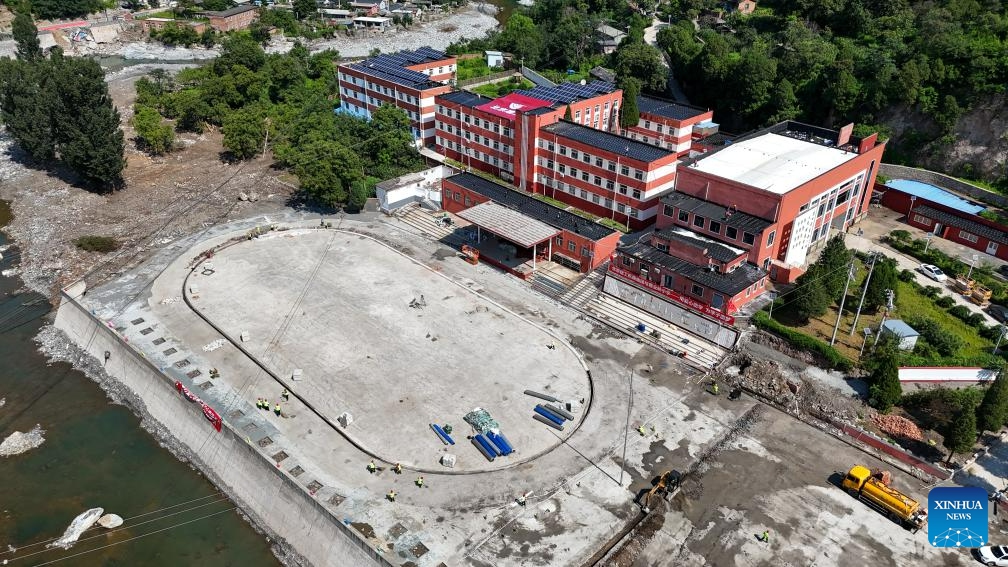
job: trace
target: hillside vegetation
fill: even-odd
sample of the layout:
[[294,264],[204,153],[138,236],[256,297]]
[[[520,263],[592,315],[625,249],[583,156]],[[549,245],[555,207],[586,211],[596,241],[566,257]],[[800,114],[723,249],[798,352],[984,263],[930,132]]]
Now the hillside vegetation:
[[[792,117],[818,124],[837,126],[853,121],[863,125],[861,131],[876,130],[895,136],[886,161],[918,162],[921,148],[954,145],[959,118],[976,106],[989,106],[992,100],[1001,100],[1008,81],[1008,3],[992,0],[762,0],[754,15],[726,14],[724,24],[718,25],[709,13],[720,5],[712,0],[673,0],[669,14],[674,24],[658,33],[658,43],[669,55],[675,74],[694,103],[711,106],[726,130],[740,132]],[[958,173],[985,172],[990,180],[1006,184],[1003,157],[1001,163],[961,163]]]

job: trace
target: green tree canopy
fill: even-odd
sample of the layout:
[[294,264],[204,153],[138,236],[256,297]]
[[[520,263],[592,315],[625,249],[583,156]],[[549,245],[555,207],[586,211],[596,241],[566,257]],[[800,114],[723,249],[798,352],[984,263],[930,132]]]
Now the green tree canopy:
[[1008,421],[1008,374],[1008,369],[1003,368],[991,385],[987,388],[982,401],[976,412],[978,429],[982,431],[998,432]]
[[805,273],[797,278],[795,290],[792,294],[795,312],[798,318],[803,321],[825,314],[832,302],[829,292],[823,284],[824,274],[823,268],[817,264],[812,264]]
[[541,32],[531,18],[519,13],[514,13],[509,18],[497,39],[497,44],[502,50],[512,53],[517,61],[527,67],[534,68],[538,65],[544,49],[544,39]]
[[852,254],[845,246],[843,234],[837,234],[829,239],[816,262],[822,269],[823,276],[822,284],[830,298],[834,301],[839,301],[847,280]]
[[885,412],[898,403],[902,395],[902,387],[899,380],[899,366],[898,355],[894,352],[886,352],[877,362],[870,378],[869,397],[872,401],[875,408],[881,411]]
[[265,116],[263,110],[253,107],[248,107],[228,114],[223,123],[223,144],[232,154],[236,159],[250,159],[262,151],[266,133]]
[[630,77],[624,77],[621,81],[619,86],[623,91],[623,104],[620,110],[619,122],[621,127],[625,129],[635,126],[639,123],[640,117],[639,108],[637,102],[641,87],[640,83],[637,79]]
[[653,46],[641,42],[639,43],[624,43],[615,51],[612,57],[612,66],[619,80],[631,77],[640,81],[641,88],[653,92],[665,92],[668,80],[668,73],[663,64],[661,53]]
[[892,259],[886,256],[881,256],[876,262],[871,278],[864,296],[864,308],[870,311],[875,311],[887,304],[887,299],[886,290],[891,290],[895,293],[897,289],[898,277],[898,272],[896,262]]
[[137,142],[138,146],[154,155],[161,155],[171,150],[174,144],[174,132],[171,125],[163,122],[161,117],[156,109],[138,104],[134,108],[134,114],[132,122],[137,135]]
[[957,453],[969,452],[975,444],[978,436],[977,429],[976,414],[973,407],[961,407],[951,420],[944,434],[944,444],[949,451],[947,462],[951,462],[952,457]]
[[32,18],[28,12],[21,10],[17,10],[15,17],[12,23],[12,33],[17,45],[17,58],[22,60],[29,61],[42,57],[42,51],[40,46],[40,42],[37,35],[38,31]]

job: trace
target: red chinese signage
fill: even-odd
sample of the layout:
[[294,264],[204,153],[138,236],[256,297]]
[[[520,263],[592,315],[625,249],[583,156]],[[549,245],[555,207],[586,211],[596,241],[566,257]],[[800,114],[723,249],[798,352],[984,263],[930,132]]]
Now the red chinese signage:
[[735,320],[733,316],[727,315],[707,304],[680,294],[670,289],[661,286],[634,273],[619,267],[610,262],[608,271],[613,274],[631,282],[637,285],[687,307],[704,315],[713,318],[726,325],[733,325]]
[[200,405],[205,416],[212,424],[215,429],[220,433],[222,426],[222,418],[217,412],[182,384],[181,381],[176,381],[175,386],[178,391],[187,399]]

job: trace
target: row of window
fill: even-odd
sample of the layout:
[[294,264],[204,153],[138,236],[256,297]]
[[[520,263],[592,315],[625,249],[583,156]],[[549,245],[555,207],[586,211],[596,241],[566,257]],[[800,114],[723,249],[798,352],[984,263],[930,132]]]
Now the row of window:
[[[643,192],[637,188],[631,189],[625,184],[621,183],[617,185],[612,179],[604,178],[598,175],[592,175],[585,171],[574,168],[568,168],[561,163],[558,167],[554,167],[554,161],[541,158],[538,164],[552,171],[559,172],[559,177],[564,178],[568,175],[574,179],[579,179],[583,181],[605,189],[609,191],[617,190],[621,195],[630,195],[637,200],[644,198]],[[552,174],[551,178],[557,177],[557,174]]]
[[350,75],[341,73],[339,77],[341,82],[346,82],[357,86],[364,87],[367,91],[380,93],[398,100],[412,104],[417,104],[417,97],[392,89],[382,85],[354,77]]
[[[593,128],[598,129],[600,117],[604,123],[608,123],[609,115],[610,102],[606,101],[603,106],[597,103],[594,107],[594,116],[591,107],[586,108],[584,112],[584,118],[582,121],[582,110],[576,110],[574,114],[574,122],[588,125],[591,123]],[[612,100],[614,116],[618,109],[618,101]]]
[[430,76],[439,75],[446,73],[454,72],[456,69],[456,65],[452,64],[452,65],[433,67],[424,69],[420,72]]
[[[703,286],[689,280],[691,284],[690,289],[690,293],[699,298],[704,298],[706,290]],[[761,278],[759,281],[754,283],[746,289],[746,297],[750,297],[757,289],[766,287],[766,278]],[[664,274],[662,281],[663,288],[675,290],[673,275]],[[714,295],[715,300],[712,304],[714,307],[719,309],[723,306],[724,296],[715,292]],[[651,267],[645,262],[641,261],[639,270],[641,275],[646,278],[648,272]],[[632,267],[635,262],[635,258],[628,256],[622,256],[622,264],[627,267]],[[654,270],[661,270],[656,265]]]
[[513,168],[511,162],[505,159],[501,159],[473,148],[464,148],[459,144],[452,141],[439,137],[435,138],[437,145],[457,152],[461,154],[475,159],[510,172]]
[[[858,177],[829,192],[829,193],[818,196],[808,203],[800,207],[799,212],[803,212],[811,208],[819,207],[815,216],[821,217],[829,210],[831,210],[853,198],[856,198],[860,193],[863,176]],[[832,208],[828,208],[831,202],[833,202]]]
[[[585,190],[570,184],[548,178],[544,178],[540,181],[546,187],[554,188],[586,201],[602,206],[613,211],[614,204],[613,200]],[[641,218],[643,211],[626,206],[621,203],[615,203],[615,210],[620,213],[635,218]]]
[[512,131],[510,127],[503,126],[500,124],[476,117],[469,114],[465,114],[458,110],[454,110],[439,104],[437,107],[437,114],[456,120],[461,120],[461,122],[485,129],[504,136],[510,139],[512,135]]
[[[701,230],[705,230],[715,234],[721,235],[722,223],[711,219],[709,221],[704,217],[697,215],[692,215],[692,226]],[[735,227],[725,226],[723,235],[728,239],[738,241],[738,231]],[[689,224],[691,213],[680,209],[676,218],[683,223]],[[743,232],[741,241],[745,244],[749,245],[753,245],[755,241],[755,236],[748,232]],[[772,245],[775,235],[775,231],[770,233],[768,240],[768,246]],[[665,205],[665,214],[672,217],[672,207]]]
[[513,155],[513,149],[510,145],[504,144],[496,140],[476,134],[472,134],[468,131],[462,132],[457,128],[447,123],[440,121],[436,121],[436,128],[440,129],[450,134],[461,135],[468,141],[488,147],[502,152],[508,155]]
[[[619,175],[627,176],[631,176],[635,179],[643,181],[645,177],[645,172],[636,168],[632,168],[624,164],[618,164],[618,161],[608,160],[598,156],[594,156],[586,152],[551,142],[541,138],[538,141],[539,148],[562,156],[566,156],[571,158],[596,167],[607,169],[608,171],[615,172],[619,169]],[[549,159],[547,167],[553,168],[553,161]],[[565,173],[563,169],[565,166],[561,163],[560,168],[561,173]],[[575,172],[578,171],[572,167],[571,170]]]

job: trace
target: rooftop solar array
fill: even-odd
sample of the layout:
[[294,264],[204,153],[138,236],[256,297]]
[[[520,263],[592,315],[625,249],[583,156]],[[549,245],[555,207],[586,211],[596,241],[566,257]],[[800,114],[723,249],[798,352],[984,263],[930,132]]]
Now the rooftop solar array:
[[423,73],[405,68],[405,67],[444,59],[448,57],[444,53],[428,47],[423,47],[412,51],[405,51],[389,54],[383,54],[352,64],[350,68],[355,69],[384,80],[413,89],[422,89],[440,85],[442,84],[431,80],[429,76]]
[[546,101],[566,104],[614,92],[616,88],[614,84],[597,80],[584,85],[577,83],[562,83],[553,87],[545,86],[538,86],[528,90],[517,90],[519,94]]
[[475,107],[492,101],[493,99],[468,91],[463,90],[460,90],[440,95],[436,98],[457,104],[466,107]]
[[660,116],[676,120],[683,120],[701,115],[709,111],[708,110],[672,101],[642,96],[638,96],[638,106],[640,113]]
[[562,121],[542,127],[543,131],[586,144],[614,154],[645,162],[651,162],[672,155],[669,151],[622,136],[566,121]]

